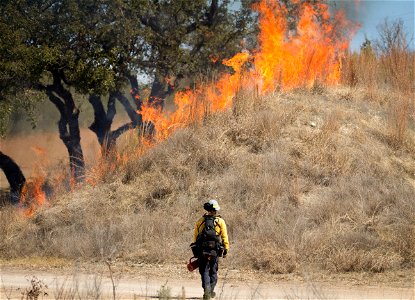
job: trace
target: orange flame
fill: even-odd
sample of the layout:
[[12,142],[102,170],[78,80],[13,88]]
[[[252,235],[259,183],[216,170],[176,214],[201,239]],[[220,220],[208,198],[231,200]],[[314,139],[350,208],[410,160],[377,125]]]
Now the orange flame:
[[210,60],[212,63],[216,63],[219,59],[219,56],[214,54],[210,54],[212,55],[209,55]]
[[[340,82],[341,59],[349,45],[350,37],[348,33],[356,28],[346,18],[344,13],[338,12],[335,16],[331,16],[328,6],[322,3],[312,5],[307,3],[302,4],[297,0],[292,0],[300,6],[297,26],[296,30],[290,30],[287,21],[288,9],[277,0],[262,0],[253,7],[259,13],[259,46],[254,53],[243,51],[228,59],[221,61],[224,65],[230,67],[231,73],[222,75],[216,82],[205,84],[193,90],[189,89],[175,93],[174,102],[177,109],[173,112],[164,112],[154,105],[155,101],[144,101],[140,111],[144,122],[151,122],[155,130],[155,136],[150,140],[146,140],[144,136],[141,141],[141,150],[136,148],[136,154],[139,155],[158,141],[166,139],[176,130],[203,119],[207,112],[222,111],[232,106],[235,97],[241,89],[254,89],[260,96],[279,90],[285,91],[300,87],[310,87],[317,82],[329,85],[334,85]],[[39,176],[34,179],[32,184],[24,188],[37,200],[28,205],[26,214],[31,215],[39,205],[44,205],[46,198],[41,188],[45,182],[44,177]],[[106,170],[114,170],[120,165],[124,165],[131,157],[126,154],[117,154],[114,162],[110,162],[102,171],[103,166],[97,166],[93,173],[99,174]],[[93,176],[87,179],[91,185],[95,185],[99,179]],[[133,97],[139,97],[137,89],[129,91]],[[212,63],[219,59],[218,54],[210,57]],[[172,86],[174,77],[167,77],[166,81]],[[150,94],[147,89],[141,92],[144,96]]]
[[173,132],[177,129],[184,127],[196,120],[200,120],[206,111],[206,107],[202,105],[200,100],[203,96],[207,97],[210,111],[216,111],[223,110],[229,107],[232,103],[233,98],[241,86],[242,70],[242,65],[246,62],[249,57],[249,53],[244,52],[236,54],[232,59],[222,61],[226,65],[232,67],[234,71],[234,75],[225,74],[217,83],[206,86],[202,89],[192,91],[188,90],[176,93],[174,99],[177,109],[173,112],[162,113],[161,108],[156,108],[145,102],[139,112],[142,116],[144,122],[153,122],[156,132],[156,139],[161,140],[166,139]]
[[[332,85],[339,83],[341,67],[340,60],[348,47],[350,38],[348,33],[355,27],[346,18],[344,12],[339,12],[332,18],[328,5],[321,3],[315,5],[295,3],[301,5],[297,28],[295,32],[289,30],[287,22],[287,8],[277,0],[263,0],[253,7],[258,11],[260,32],[258,37],[259,47],[256,52],[251,55],[246,51],[239,53],[230,59],[224,60],[223,64],[233,68],[233,74],[225,74],[216,82],[199,88],[193,91],[189,90],[177,93],[174,100],[177,107],[176,111],[172,113],[164,113],[159,109],[145,103],[141,110],[143,120],[154,124],[156,131],[156,140],[162,140],[166,138],[176,129],[202,118],[207,109],[213,112],[223,110],[230,107],[236,94],[242,88],[256,87],[260,96],[279,89],[284,91],[299,87],[311,87],[317,82]],[[252,67],[248,69],[243,67],[247,61],[252,62]]]
[[46,203],[46,197],[45,193],[42,188],[45,182],[43,177],[39,176],[30,181],[26,183],[22,190],[20,202],[20,206],[23,210],[24,214],[29,217],[33,215],[35,211]]
[[23,209],[24,214],[27,216],[32,216],[38,207],[43,206],[46,202],[46,195],[43,189],[43,187],[46,181],[43,172],[44,169],[48,163],[46,156],[47,155],[46,150],[38,146],[34,146],[30,148],[35,152],[38,157],[38,162],[34,166],[33,172],[34,176],[28,180],[22,190],[20,200],[19,206]]
[[302,86],[310,87],[317,81],[328,84],[337,84],[340,79],[340,59],[349,45],[349,37],[338,36],[338,29],[335,24],[342,22],[344,26],[352,25],[345,18],[344,14],[340,12],[334,17],[335,23],[331,19],[329,9],[326,4],[321,3],[314,6],[306,3],[302,5],[297,28],[295,35],[289,33],[286,15],[288,11],[275,1],[261,1],[256,7],[261,16],[259,21],[261,30],[259,36],[261,48],[255,55],[255,68],[262,78],[262,92],[266,93],[274,90],[278,87],[283,90],[287,90]]

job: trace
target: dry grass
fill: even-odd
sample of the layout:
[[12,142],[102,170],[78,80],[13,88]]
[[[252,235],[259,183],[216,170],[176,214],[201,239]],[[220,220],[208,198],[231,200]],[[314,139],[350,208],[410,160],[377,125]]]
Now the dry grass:
[[349,86],[363,90],[365,99],[385,107],[388,115],[388,130],[384,132],[392,145],[397,148],[404,146],[408,141],[408,126],[415,121],[415,52],[409,48],[409,43],[405,34],[404,25],[402,21],[398,21],[391,23],[385,21],[379,28],[379,39],[371,43],[367,41],[359,53],[351,53],[345,57],[343,64],[343,82]]
[[101,177],[95,186],[86,186],[56,198],[50,207],[46,207],[31,218],[24,217],[13,208],[3,208],[0,212],[0,256],[6,258],[29,256],[51,256],[71,259],[104,260],[108,258],[153,263],[165,262],[182,263],[189,254],[194,222],[202,215],[202,203],[210,198],[217,198],[223,209],[223,216],[227,222],[231,241],[229,264],[234,267],[257,269],[272,273],[288,273],[313,268],[338,272],[361,271],[379,272],[414,267],[415,232],[415,147],[414,120],[408,119],[405,146],[398,148],[389,142],[387,106],[361,101],[361,90],[340,87],[312,93],[301,90],[284,94],[276,94],[259,100],[250,95],[238,95],[233,110],[207,116],[202,123],[177,131],[167,140],[155,146],[141,155],[137,155],[138,139],[131,138],[119,155],[125,158],[117,168],[102,166],[105,176]]
[[[0,254],[1,258],[44,257],[91,260],[117,259],[150,263],[183,262],[190,253],[188,246],[192,239],[193,225],[202,213],[202,205],[208,198],[216,198],[220,201],[229,230],[232,245],[228,259],[232,267],[249,268],[277,274],[296,272],[312,268],[338,272],[382,272],[387,270],[406,269],[415,267],[415,142],[414,53],[407,51],[398,23],[383,29],[384,41],[375,48],[367,47],[360,52],[348,55],[343,63],[343,81],[348,87],[330,89],[317,84],[310,90],[299,89],[290,93],[279,93],[259,98],[254,92],[241,90],[235,98],[231,109],[222,113],[207,113],[206,103],[195,103],[204,109],[203,118],[186,129],[178,130],[167,140],[150,148],[133,130],[118,142],[118,151],[97,162],[87,173],[87,184],[68,193],[55,188],[55,199],[29,219],[13,207],[3,207],[0,211]],[[35,159],[30,158],[22,144],[31,141],[16,139],[8,147],[25,150],[14,154],[14,158],[27,171]],[[53,140],[46,148],[53,148],[57,155],[64,153],[63,147],[55,151]],[[86,156],[96,160],[96,151]],[[83,142],[92,143],[91,139],[83,138]]]

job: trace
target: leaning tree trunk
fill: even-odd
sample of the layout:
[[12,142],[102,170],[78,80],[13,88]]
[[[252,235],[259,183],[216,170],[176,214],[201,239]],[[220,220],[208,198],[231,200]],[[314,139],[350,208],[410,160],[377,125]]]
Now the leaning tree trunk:
[[22,190],[25,184],[26,180],[19,166],[11,158],[0,151],[0,167],[3,171],[9,183],[10,187],[11,202],[16,205],[19,201]]

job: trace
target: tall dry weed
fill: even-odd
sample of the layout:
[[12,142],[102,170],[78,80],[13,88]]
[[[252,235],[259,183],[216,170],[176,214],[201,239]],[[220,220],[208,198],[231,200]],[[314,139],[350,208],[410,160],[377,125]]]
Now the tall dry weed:
[[[413,117],[415,109],[415,52],[409,48],[408,40],[405,34],[405,29],[402,21],[396,21],[390,24],[386,19],[378,28],[379,38],[373,42],[366,40],[359,53],[348,53],[343,64],[343,79],[346,84],[353,87],[362,87],[366,92],[366,98],[382,105],[386,104],[386,109],[389,116],[389,130],[388,135],[392,145],[396,147],[403,147],[408,141],[408,136],[409,120],[415,121]],[[387,97],[383,96],[383,91],[386,91]],[[409,137],[412,141],[414,137]]]
[[413,99],[410,94],[401,94],[394,97],[394,100],[389,103],[389,115],[390,131],[389,135],[391,140],[392,145],[399,147],[407,142],[409,137],[408,132],[410,114],[411,110],[414,110],[414,106]]

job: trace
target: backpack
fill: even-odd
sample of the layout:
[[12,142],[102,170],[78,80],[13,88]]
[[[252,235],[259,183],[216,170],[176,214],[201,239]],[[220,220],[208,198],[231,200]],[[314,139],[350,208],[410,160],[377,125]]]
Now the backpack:
[[204,227],[200,233],[197,239],[196,243],[203,256],[212,256],[216,257],[218,255],[218,251],[220,247],[220,239],[215,229],[215,216],[204,216]]

